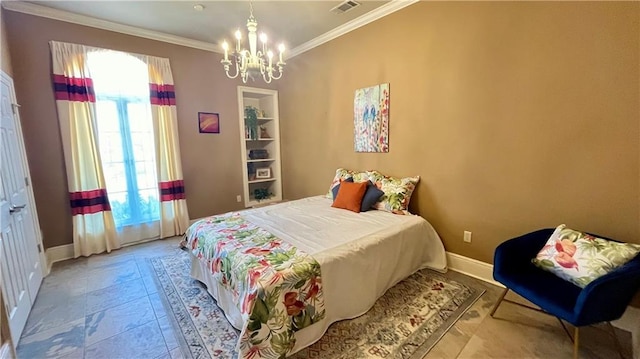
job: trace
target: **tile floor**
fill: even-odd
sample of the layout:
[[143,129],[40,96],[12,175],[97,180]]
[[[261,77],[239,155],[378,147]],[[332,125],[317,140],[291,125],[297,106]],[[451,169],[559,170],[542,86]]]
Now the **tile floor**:
[[[51,274],[44,280],[16,352],[19,358],[164,358],[182,358],[174,331],[158,295],[154,279],[147,262],[147,258],[178,253],[178,237],[127,247],[111,253],[72,260],[54,264]],[[446,275],[459,281],[483,287],[487,291],[444,336],[425,358],[572,358],[572,345],[555,318],[503,302],[494,319],[487,315],[501,292],[500,288],[451,271]],[[600,328],[588,328],[581,331],[581,358],[616,358],[617,354],[611,338]],[[628,332],[618,331],[627,353],[631,352],[630,336]]]
[[153,276],[147,263],[147,258],[178,253],[178,237],[128,247],[106,254],[55,263],[49,276],[44,279],[17,349],[18,358],[174,358],[182,358],[174,332],[158,295]]

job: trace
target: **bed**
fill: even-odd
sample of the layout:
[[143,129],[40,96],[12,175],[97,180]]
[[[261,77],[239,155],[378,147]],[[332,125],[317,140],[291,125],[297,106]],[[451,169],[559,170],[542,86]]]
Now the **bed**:
[[[410,215],[396,215],[382,211],[371,211],[356,213],[331,207],[332,200],[318,196],[203,219],[191,225],[186,235],[187,245],[191,250],[191,276],[205,284],[209,293],[213,296],[231,324],[242,332],[238,343],[239,357],[280,357],[283,350],[290,355],[320,339],[332,322],[358,317],[367,312],[386,290],[420,269],[429,268],[439,271],[446,271],[446,258],[443,244],[433,227],[422,217]],[[239,300],[251,279],[237,285],[245,289],[230,288],[226,278],[213,274],[214,262],[207,258],[216,248],[198,249],[196,244],[214,230],[231,239],[233,235],[232,227],[223,228],[230,217],[236,221],[235,225],[263,237],[268,236],[286,245],[287,254],[297,249],[295,267],[315,268],[314,263],[319,264],[319,271],[292,285],[305,291],[300,300],[311,299],[303,303],[279,292],[282,304],[288,314],[297,314],[295,305],[309,309],[314,318],[293,319],[296,330],[289,333],[293,338],[273,342],[283,332],[273,332],[271,341],[254,340],[265,335],[265,328],[256,328],[253,324],[265,309],[260,306],[247,313],[247,298]],[[235,283],[242,282],[243,278],[235,278]],[[226,263],[227,269],[235,265]],[[283,277],[279,274],[268,278]],[[224,262],[217,268],[225,268]]]

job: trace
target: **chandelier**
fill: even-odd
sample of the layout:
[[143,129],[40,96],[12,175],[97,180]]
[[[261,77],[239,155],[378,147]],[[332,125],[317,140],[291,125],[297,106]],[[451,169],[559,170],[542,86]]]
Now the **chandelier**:
[[[260,74],[266,83],[271,83],[272,79],[279,80],[282,76],[283,68],[286,63],[283,60],[284,44],[278,45],[279,57],[274,68],[273,59],[274,53],[267,46],[267,35],[264,33],[260,34],[261,50],[258,50],[257,22],[253,15],[253,6],[250,2],[250,16],[247,21],[249,48],[248,50],[241,47],[242,34],[239,29],[235,32],[236,44],[236,48],[231,54],[233,61],[229,59],[229,44],[225,41],[221,44],[224,51],[224,57],[221,61],[227,76],[232,79],[241,76],[243,83],[247,82],[248,78],[255,80]],[[235,66],[235,74],[231,75],[230,70],[233,63]]]

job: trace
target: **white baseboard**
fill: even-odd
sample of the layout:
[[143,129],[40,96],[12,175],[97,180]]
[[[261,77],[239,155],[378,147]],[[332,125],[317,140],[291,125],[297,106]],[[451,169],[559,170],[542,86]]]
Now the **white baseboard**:
[[492,284],[503,288],[505,286],[493,279],[493,265],[491,264],[450,252],[446,252],[447,261],[449,269],[466,275]]
[[[504,288],[502,284],[493,280],[493,265],[454,253],[446,252],[447,260],[449,269],[469,276]],[[640,309],[629,306],[623,316],[618,320],[612,322],[613,325],[621,329],[629,331],[632,335],[634,342],[634,358],[639,359],[640,350],[639,346],[640,342]]]
[[74,258],[74,247],[73,243],[54,247],[47,248],[45,251],[45,255],[47,260],[47,274],[50,273],[53,263],[65,260]]

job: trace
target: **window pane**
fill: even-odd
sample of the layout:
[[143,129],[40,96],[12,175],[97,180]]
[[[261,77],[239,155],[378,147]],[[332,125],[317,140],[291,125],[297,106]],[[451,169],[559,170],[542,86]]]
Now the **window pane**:
[[139,192],[139,204],[141,220],[143,221],[158,220],[160,216],[159,215],[159,202],[157,189],[150,189],[148,190],[143,190]]
[[155,146],[149,95],[149,82],[147,65],[135,57],[124,53],[113,51],[96,51],[89,54],[89,64],[98,101],[96,107],[101,157],[105,179],[113,214],[117,227],[159,220],[159,202],[155,155]]
[[108,50],[96,51],[90,53],[88,62],[96,93],[121,97],[134,97],[149,98],[149,88],[148,69],[146,64],[135,57],[126,53]]
[[153,130],[150,109],[150,105],[147,103],[134,103],[130,102],[127,107],[130,129],[133,132],[148,132],[152,134]]
[[123,162],[116,162],[104,163],[103,161],[103,170],[105,178],[108,193],[117,192],[127,192],[127,181],[124,164]]
[[130,205],[127,192],[118,192],[112,193],[108,193],[108,194],[114,220],[116,227],[120,227],[131,222],[132,217],[130,209]]
[[100,151],[103,163],[116,162],[123,162],[122,144],[121,137],[120,133],[101,132],[99,133]]
[[155,169],[147,162],[136,162],[136,174],[138,181],[138,186],[140,190],[147,189],[153,189],[157,188],[157,185]]
[[119,116],[116,102],[112,100],[98,100],[96,103],[97,119],[98,125],[98,129],[100,133],[105,132],[120,133]]

